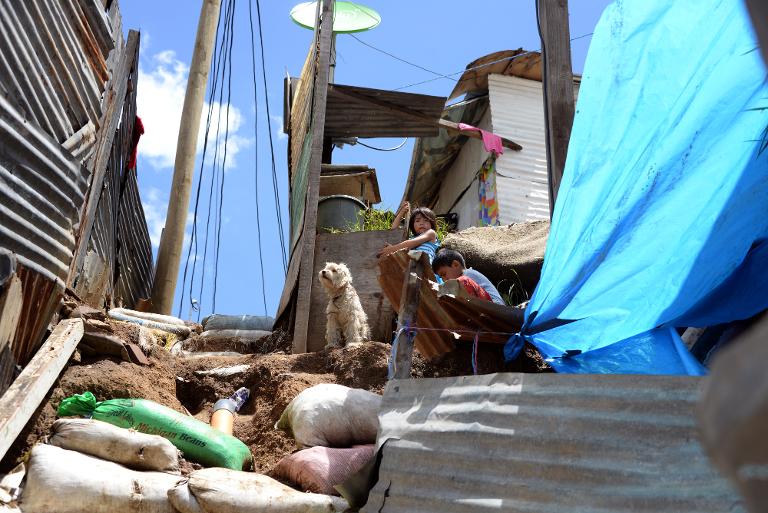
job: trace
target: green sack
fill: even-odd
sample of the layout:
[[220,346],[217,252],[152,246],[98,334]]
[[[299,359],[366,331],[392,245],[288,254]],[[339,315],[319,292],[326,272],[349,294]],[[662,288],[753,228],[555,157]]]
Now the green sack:
[[106,422],[117,426],[164,437],[181,450],[186,458],[208,466],[221,467],[237,470],[250,469],[252,462],[252,456],[248,447],[240,440],[232,436],[213,429],[210,425],[149,400],[139,399],[115,399],[98,402],[90,391],[64,399],[61,403],[57,412],[59,416],[83,416]]

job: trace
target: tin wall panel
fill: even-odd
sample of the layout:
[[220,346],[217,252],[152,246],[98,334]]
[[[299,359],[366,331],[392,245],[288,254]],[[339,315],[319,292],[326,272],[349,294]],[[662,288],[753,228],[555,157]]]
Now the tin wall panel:
[[407,512],[464,513],[498,511],[515,512],[660,512],[697,513],[745,511],[729,483],[712,468],[697,439],[695,409],[701,377],[525,374],[493,374],[480,376],[392,381],[386,388],[380,415],[379,446],[385,441],[378,480],[362,512]]
[[488,80],[492,117],[492,126],[495,133],[513,140],[522,145],[523,150],[519,152],[507,151],[497,159],[496,166],[497,176],[496,180],[499,203],[500,223],[505,224],[527,221],[549,219],[547,166],[546,155],[546,133],[541,82],[512,76],[490,75]]
[[[546,132],[541,82],[517,77],[493,74],[488,78],[491,107],[491,120],[494,133],[518,142],[523,148],[521,152],[507,151],[496,160],[496,179],[500,218],[502,224],[549,219],[548,179],[546,153]],[[574,83],[574,95],[578,93],[578,84]]]
[[0,225],[0,245],[16,253],[19,262],[63,287],[74,250],[73,226],[77,223],[86,188],[87,170],[54,140],[32,123],[28,123],[7,99],[0,95],[0,209],[2,221]]
[[114,47],[109,19],[96,0],[36,0],[30,1],[0,0],[0,88],[27,119],[35,123],[58,142],[62,143],[90,121],[97,126],[101,115],[101,98],[108,75],[106,57]]
[[120,201],[120,208],[117,244],[117,267],[114,299],[115,305],[133,307],[139,299],[151,297],[151,286],[154,274],[151,242],[141,201],[137,182],[136,169],[127,172],[126,179]]

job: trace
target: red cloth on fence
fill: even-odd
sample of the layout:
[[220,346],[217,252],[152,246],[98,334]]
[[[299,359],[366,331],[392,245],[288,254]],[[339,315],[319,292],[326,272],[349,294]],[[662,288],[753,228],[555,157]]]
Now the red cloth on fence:
[[136,115],[135,119],[132,136],[130,156],[127,165],[127,169],[134,169],[137,164],[137,154],[138,144],[139,140],[144,133],[144,126],[140,117]]
[[497,156],[502,155],[504,151],[503,148],[501,137],[491,132],[486,131],[468,124],[463,123],[459,123],[459,129],[463,131],[480,131],[482,139],[486,151],[493,153]]

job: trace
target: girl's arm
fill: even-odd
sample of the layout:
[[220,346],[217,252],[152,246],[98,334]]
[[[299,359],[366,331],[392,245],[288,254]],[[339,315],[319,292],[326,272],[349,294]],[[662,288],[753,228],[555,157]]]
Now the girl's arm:
[[406,216],[410,206],[408,202],[404,201],[401,205],[396,214],[392,225],[391,229],[397,229]]
[[377,256],[382,257],[390,254],[402,249],[412,249],[417,247],[426,242],[433,242],[437,239],[435,230],[430,229],[417,236],[394,245],[385,245],[379,252]]

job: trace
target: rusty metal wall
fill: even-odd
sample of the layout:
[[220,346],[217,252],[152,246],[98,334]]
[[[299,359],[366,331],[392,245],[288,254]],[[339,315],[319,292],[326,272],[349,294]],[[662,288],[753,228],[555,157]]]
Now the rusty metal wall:
[[138,299],[149,297],[153,275],[151,243],[138,189],[136,170],[126,169],[132,147],[134,126],[136,122],[136,100],[138,76],[138,45],[127,78],[129,87],[122,106],[120,124],[114,138],[95,215],[94,227],[91,233],[83,269],[79,274],[75,289],[81,298],[95,307],[110,306],[123,306],[132,308]]
[[34,123],[58,142],[63,143],[90,121],[98,126],[101,110],[101,98],[108,76],[106,60],[114,46],[110,24],[101,2],[97,0],[0,0],[0,89],[15,105],[25,118]]
[[384,512],[463,513],[496,511],[517,512],[665,512],[692,513],[745,511],[732,487],[711,466],[699,445],[694,411],[701,379],[692,377],[604,375],[506,374],[434,379],[400,380],[388,383],[380,413],[379,444],[389,438],[383,450],[378,480],[362,513]]
[[[100,0],[0,0],[0,247],[9,250],[17,263],[16,272],[22,287],[21,314],[9,354],[5,351],[3,358],[13,358],[13,365],[24,366],[37,350],[63,294],[77,246],[75,233],[81,222],[93,164],[90,158],[105,108],[104,92],[110,79],[131,81],[135,87],[137,76],[136,55],[130,76],[114,77],[114,68],[121,60],[124,45],[118,1],[111,2],[108,11]],[[122,122],[113,146],[105,187],[90,193],[99,195],[105,212],[97,212],[104,222],[87,243],[109,257],[110,266],[101,303],[117,298],[120,304],[131,306],[138,297],[146,296],[152,277],[152,264],[148,233],[138,193],[135,172],[125,172],[123,168],[129,153],[135,113],[135,88],[128,87],[125,103],[120,98]]]

